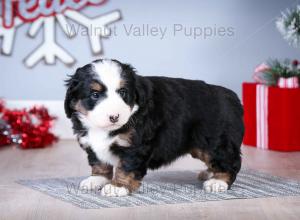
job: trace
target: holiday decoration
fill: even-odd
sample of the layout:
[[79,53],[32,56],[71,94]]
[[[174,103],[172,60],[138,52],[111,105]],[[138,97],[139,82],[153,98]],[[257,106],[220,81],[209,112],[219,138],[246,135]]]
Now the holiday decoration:
[[256,82],[262,84],[271,86],[275,86],[277,85],[282,88],[297,88],[299,87],[298,80],[300,76],[300,67],[299,62],[298,60],[294,60],[292,61],[288,59],[287,59],[282,62],[278,60],[271,60],[267,63],[268,64],[264,63],[258,66],[255,70],[253,77]]
[[258,147],[256,148],[284,151],[291,151],[300,150],[300,103],[297,101],[300,100],[300,92],[298,80],[300,70],[299,69],[299,60],[289,61],[288,59],[283,62],[276,60],[275,61],[271,61],[267,64],[264,63],[258,66],[255,70],[253,78],[258,83],[243,83],[243,90],[244,119],[245,127],[245,134],[243,142],[246,145]]
[[297,77],[290,77],[288,78],[280,77],[277,84],[279,88],[299,88],[299,78]]
[[283,12],[281,17],[277,20],[276,24],[278,29],[283,36],[285,40],[287,40],[289,44],[295,47],[300,47],[300,6],[295,7],[297,8],[290,10],[285,11],[287,12]]
[[78,12],[85,7],[90,6],[95,6],[103,4],[107,1],[105,0],[69,0],[59,1],[37,0],[18,1],[10,0],[3,0],[0,4],[2,11],[2,15],[0,19],[0,37],[3,38],[1,51],[5,55],[11,55],[13,50],[13,43],[17,28],[21,25],[28,23],[30,23],[28,34],[31,38],[36,37],[39,30],[43,28],[44,40],[42,44],[25,58],[24,62],[26,66],[30,68],[36,65],[40,60],[44,60],[46,64],[54,64],[56,58],[60,60],[67,65],[71,65],[75,63],[75,58],[61,46],[56,41],[56,24],[57,22],[68,38],[72,38],[77,34],[76,31],[69,23],[68,19],[73,21],[86,28],[90,43],[92,52],[96,55],[102,53],[101,38],[110,36],[110,29],[106,26],[120,19],[122,14],[117,10],[94,18],[90,18]]
[[275,86],[270,86],[254,83],[243,83],[243,90],[244,119],[245,127],[245,134],[243,142],[245,145],[254,146],[261,149],[266,149],[282,151],[293,151],[300,150],[300,101],[300,89],[279,88]]
[[53,120],[55,120],[55,117],[49,115],[47,109],[43,107],[33,107],[27,111],[26,109],[18,110],[10,110],[5,107],[4,102],[0,100],[0,146],[13,144],[17,144],[19,146],[23,149],[34,148],[41,148],[52,144],[58,140],[57,137],[50,132],[50,128],[52,127]]

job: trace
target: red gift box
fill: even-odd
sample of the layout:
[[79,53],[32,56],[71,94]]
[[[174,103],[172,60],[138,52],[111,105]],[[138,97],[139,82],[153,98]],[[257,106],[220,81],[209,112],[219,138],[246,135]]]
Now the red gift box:
[[243,83],[243,93],[242,95],[244,108],[244,112],[245,134],[243,144],[251,146],[255,146],[258,148],[275,150],[280,151],[295,151],[300,150],[300,88],[294,88],[296,89],[274,87],[255,83]]

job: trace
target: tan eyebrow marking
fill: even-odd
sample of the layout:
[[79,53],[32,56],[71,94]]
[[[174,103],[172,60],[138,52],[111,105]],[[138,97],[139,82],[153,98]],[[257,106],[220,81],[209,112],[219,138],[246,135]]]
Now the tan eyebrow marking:
[[100,84],[96,82],[92,82],[90,86],[92,90],[98,91],[102,91],[103,89],[102,85],[100,85]]
[[126,83],[127,82],[123,79],[121,79],[119,84],[119,88],[121,88],[125,87]]

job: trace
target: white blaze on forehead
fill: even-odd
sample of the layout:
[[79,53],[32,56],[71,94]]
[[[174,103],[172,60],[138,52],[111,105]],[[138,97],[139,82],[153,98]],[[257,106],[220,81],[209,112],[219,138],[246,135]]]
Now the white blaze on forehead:
[[109,60],[103,60],[102,62],[94,63],[92,64],[94,65],[96,74],[98,75],[103,84],[107,87],[108,91],[114,91],[120,87],[121,80],[121,68],[116,62]]
[[[121,76],[122,70],[121,66],[117,63],[113,61],[109,60],[102,60],[104,61],[92,63],[94,68],[95,74],[98,75],[100,81],[106,88],[105,94],[105,98],[98,101],[92,110],[88,111],[87,116],[85,122],[91,127],[96,127],[106,129],[115,129],[119,128],[128,122],[129,119],[133,112],[131,108],[123,99],[118,92],[123,80]],[[118,116],[118,121],[114,123],[110,120],[111,116]]]

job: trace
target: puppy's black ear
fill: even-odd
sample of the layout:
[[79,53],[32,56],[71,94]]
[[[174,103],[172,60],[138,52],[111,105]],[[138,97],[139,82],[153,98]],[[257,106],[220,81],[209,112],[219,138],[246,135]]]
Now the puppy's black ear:
[[133,67],[129,64],[122,64],[121,63],[124,74],[126,74],[126,77],[130,79],[130,81],[134,82],[134,86],[135,92],[134,90],[135,101],[139,106],[139,107],[143,106],[146,101],[147,90],[146,85],[144,85],[143,77],[139,76],[136,72],[135,68]]
[[68,118],[70,118],[75,111],[74,106],[75,108],[75,104],[78,98],[77,96],[78,96],[79,89],[83,79],[82,78],[83,73],[82,68],[78,68],[75,73],[76,74],[71,75],[70,78],[65,81],[66,83],[67,90],[64,103],[65,112]]
[[75,73],[70,79],[66,80],[67,91],[66,94],[64,103],[64,107],[66,115],[69,119],[71,117],[73,112],[75,111],[73,107],[74,103],[75,95],[76,88],[77,88],[79,83],[77,79],[75,77]]
[[121,65],[123,73],[129,81],[133,82],[135,102],[140,108],[144,106],[149,98],[150,98],[152,91],[150,83],[147,79],[141,76],[140,76],[136,73],[136,69],[129,64],[124,64],[116,60],[113,60],[116,62]]
[[84,91],[81,91],[86,83],[88,83],[91,79],[93,71],[93,67],[90,63],[86,65],[77,69],[75,73],[76,74],[71,75],[70,78],[65,81],[66,83],[67,90],[64,104],[65,112],[68,118],[70,118],[75,111],[75,105],[78,100],[79,99],[83,97],[78,97],[84,93]]
[[148,97],[150,93],[149,88],[149,86],[144,78],[138,75],[135,75],[135,97],[136,103],[137,103],[139,107],[142,107],[146,104],[147,98]]

